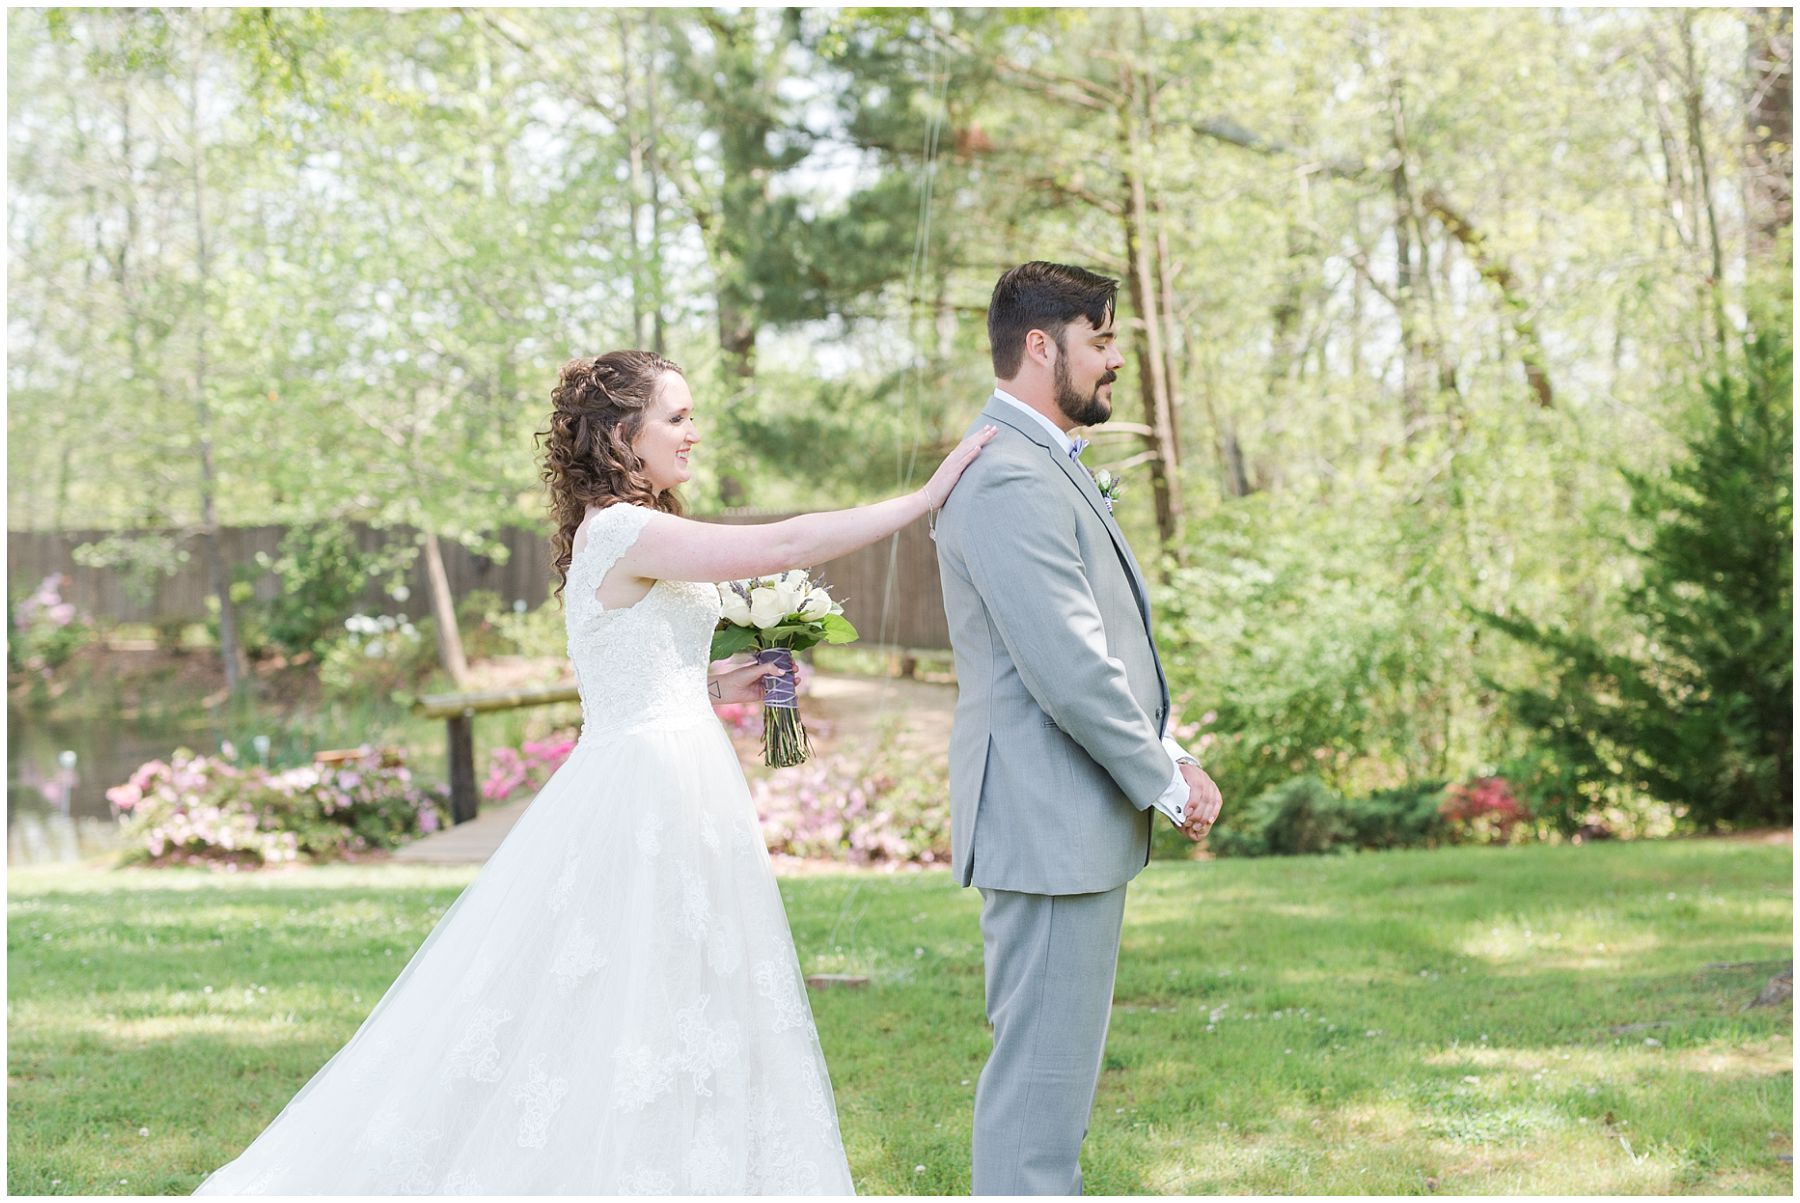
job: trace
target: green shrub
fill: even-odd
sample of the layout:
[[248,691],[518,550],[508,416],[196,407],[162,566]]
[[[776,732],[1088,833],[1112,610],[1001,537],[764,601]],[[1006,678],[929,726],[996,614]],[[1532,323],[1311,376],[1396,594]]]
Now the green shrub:
[[154,643],[158,651],[170,653],[180,652],[184,648],[188,629],[192,624],[184,617],[164,617],[155,621],[152,625]]
[[1548,787],[1557,797],[1556,824],[1569,830],[1605,791],[1619,788],[1662,801],[1700,829],[1792,822],[1792,370],[1788,346],[1766,335],[1747,345],[1742,373],[1708,384],[1704,420],[1687,440],[1686,456],[1661,477],[1624,473],[1632,493],[1632,513],[1647,539],[1639,549],[1643,580],[1622,599],[1638,638],[1624,649],[1515,615],[1483,612],[1482,619],[1539,655],[1545,666],[1529,680],[1515,685],[1483,679],[1504,693],[1514,720],[1534,733],[1537,747],[1558,766]]
[[1438,772],[1424,749],[1429,729],[1442,723],[1431,695],[1450,635],[1435,626],[1431,599],[1414,586],[1429,568],[1416,562],[1436,545],[1429,532],[1411,532],[1378,514],[1357,505],[1310,513],[1293,498],[1261,494],[1234,500],[1194,526],[1169,586],[1153,589],[1159,642],[1177,708],[1213,713],[1201,759],[1231,804],[1306,773],[1327,777],[1340,788],[1352,788],[1371,769],[1387,779]]
[[1264,791],[1236,810],[1228,805],[1208,840],[1208,847],[1219,856],[1303,855],[1362,849],[1429,847],[1451,841],[1453,827],[1441,812],[1446,783],[1430,781],[1379,791],[1360,798],[1343,798],[1315,776],[1301,776]]
[[474,590],[462,597],[456,607],[458,626],[466,658],[470,661],[517,653],[516,646],[501,624],[501,616],[508,612],[499,594],[491,590]]
[[1500,763],[1496,774],[1511,783],[1514,793],[1535,818],[1543,831],[1571,835],[1594,823],[1597,812],[1604,806],[1607,795],[1626,792],[1607,788],[1558,755],[1555,747],[1540,743]]
[[1448,840],[1449,831],[1440,809],[1447,782],[1427,781],[1374,792],[1363,797],[1347,799],[1344,806],[1353,844],[1359,849],[1378,849],[1432,847]]
[[1353,832],[1344,800],[1315,776],[1301,776],[1271,788],[1253,798],[1235,814],[1224,813],[1208,839],[1210,849],[1221,856],[1299,855],[1322,853],[1349,846]]
[[399,692],[417,692],[429,681],[438,666],[433,623],[428,619],[415,623],[404,616],[355,614],[345,621],[343,635],[327,645],[319,670],[321,684],[328,695],[336,697],[387,697]]
[[284,534],[275,556],[257,553],[258,568],[275,573],[280,585],[275,598],[251,608],[269,642],[290,652],[311,652],[322,656],[338,635],[371,580],[383,577],[404,598],[400,575],[417,555],[417,547],[390,547],[371,552],[361,550],[347,525],[338,520],[293,527]]
[[563,607],[559,599],[552,597],[535,609],[523,609],[516,603],[489,615],[488,619],[515,654],[531,658],[564,658],[566,654],[566,630]]

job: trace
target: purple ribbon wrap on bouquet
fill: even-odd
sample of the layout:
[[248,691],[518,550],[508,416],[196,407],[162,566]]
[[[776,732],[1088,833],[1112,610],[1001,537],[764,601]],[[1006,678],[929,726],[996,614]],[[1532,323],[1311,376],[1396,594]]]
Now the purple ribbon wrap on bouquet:
[[758,651],[755,658],[759,663],[777,665],[781,670],[780,674],[766,676],[762,679],[764,707],[797,710],[797,676],[792,651],[786,648],[771,648]]

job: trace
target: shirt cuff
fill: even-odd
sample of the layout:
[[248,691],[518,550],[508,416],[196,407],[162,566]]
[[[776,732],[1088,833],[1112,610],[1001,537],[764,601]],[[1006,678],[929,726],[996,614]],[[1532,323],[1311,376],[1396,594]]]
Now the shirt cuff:
[[1187,783],[1180,770],[1176,767],[1170,784],[1153,803],[1156,808],[1167,816],[1178,827],[1185,822],[1185,805],[1189,790]]
[[1172,762],[1177,762],[1184,759],[1193,760],[1197,765],[1199,759],[1183,748],[1172,736],[1165,734],[1161,740],[1163,747],[1170,757]]

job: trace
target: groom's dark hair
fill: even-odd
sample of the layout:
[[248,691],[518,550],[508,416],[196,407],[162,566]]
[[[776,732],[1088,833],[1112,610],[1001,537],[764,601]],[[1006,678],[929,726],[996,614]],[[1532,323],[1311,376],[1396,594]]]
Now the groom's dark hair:
[[1114,309],[1118,282],[1079,267],[1034,260],[1005,272],[996,283],[988,310],[988,329],[995,376],[1003,381],[1014,377],[1022,364],[1027,334],[1034,329],[1045,331],[1062,348],[1064,327],[1083,316],[1097,329],[1105,324]]

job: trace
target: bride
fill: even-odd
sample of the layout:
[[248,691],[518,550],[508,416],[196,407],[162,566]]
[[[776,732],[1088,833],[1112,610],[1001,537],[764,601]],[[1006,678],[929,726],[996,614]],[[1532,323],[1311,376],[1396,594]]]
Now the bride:
[[708,650],[719,610],[714,582],[818,564],[871,543],[938,507],[994,430],[961,443],[921,490],[868,506],[745,527],[685,520],[675,495],[699,438],[690,390],[676,365],[646,351],[621,351],[565,363],[554,392],[544,471],[558,525],[554,545],[584,722],[579,742],[469,887],[454,902],[350,1041],[323,1066],[244,1153],[203,1181],[198,1194],[430,1194],[853,1193],[831,1090],[782,905],[735,751],[709,704],[753,692],[766,668],[753,665],[709,679]]

